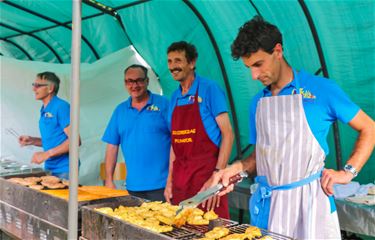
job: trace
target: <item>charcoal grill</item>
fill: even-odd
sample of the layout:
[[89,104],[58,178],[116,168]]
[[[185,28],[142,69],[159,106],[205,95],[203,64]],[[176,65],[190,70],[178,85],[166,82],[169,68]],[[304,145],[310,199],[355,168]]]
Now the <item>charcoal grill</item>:
[[[147,229],[138,226],[126,221],[104,214],[95,210],[95,208],[111,207],[113,209],[119,207],[120,205],[133,207],[134,206],[140,206],[144,200],[131,196],[127,196],[120,199],[118,199],[109,203],[101,203],[82,207],[82,239],[87,239],[91,240],[102,239],[110,240],[118,239],[145,240],[149,239],[156,240],[174,239],[185,240],[198,239],[204,237],[204,233],[209,232],[209,226],[205,225],[200,226],[192,225],[184,225],[180,228],[173,228],[172,232],[159,233],[153,232]],[[238,223],[234,221],[220,218],[219,221],[221,221],[220,225],[229,228],[230,233],[244,233],[245,231],[250,225],[246,224],[238,225]],[[274,239],[284,240],[289,239],[288,237],[261,229],[262,234],[271,236]]]
[[[23,174],[0,177],[0,228],[13,235],[13,237],[20,239],[47,239],[60,240],[67,239],[68,233],[68,201],[36,190],[7,181],[6,179],[12,177],[37,177],[44,176],[46,173],[36,173],[34,174]],[[112,201],[115,198],[100,199],[85,201],[78,201],[79,210],[78,214],[79,218],[79,230],[80,232],[81,207],[88,204],[100,203]]]

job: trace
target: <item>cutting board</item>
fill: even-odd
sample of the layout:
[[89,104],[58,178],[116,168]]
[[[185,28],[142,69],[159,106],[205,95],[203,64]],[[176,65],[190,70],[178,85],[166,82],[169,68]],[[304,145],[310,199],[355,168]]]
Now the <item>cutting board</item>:
[[[125,196],[129,194],[126,190],[121,190],[113,189],[102,186],[81,186],[83,187],[78,187],[78,200],[79,202],[83,201],[87,201],[107,198]],[[51,195],[57,197],[67,200],[69,200],[69,189],[60,189],[56,190],[40,190],[43,192]]]

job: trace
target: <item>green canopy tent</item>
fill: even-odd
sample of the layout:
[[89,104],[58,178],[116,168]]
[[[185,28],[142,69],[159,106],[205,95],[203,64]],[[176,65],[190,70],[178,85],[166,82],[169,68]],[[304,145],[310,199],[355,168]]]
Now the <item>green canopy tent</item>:
[[[364,111],[374,118],[375,114],[375,65],[375,2],[371,0],[323,1],[309,1],[221,0],[217,1],[187,0],[155,0],[151,1],[99,0],[83,0],[82,10],[81,63],[95,64],[123,49],[131,46],[146,60],[158,77],[163,94],[169,96],[178,84],[171,79],[166,63],[166,49],[172,41],[186,40],[197,46],[199,55],[197,66],[197,72],[218,82],[227,94],[231,118],[235,134],[235,143],[231,157],[231,161],[241,158],[249,152],[250,147],[247,143],[248,135],[248,104],[253,95],[262,88],[260,84],[252,80],[248,71],[240,61],[233,61],[230,55],[230,46],[240,26],[255,15],[260,15],[280,28],[284,37],[284,47],[286,58],[293,67],[334,79]],[[0,53],[3,64],[8,58],[30,61],[70,65],[72,46],[71,40],[72,30],[72,1],[40,1],[5,0],[0,3]],[[340,167],[350,155],[358,133],[338,122],[334,127],[329,138],[331,152],[327,159],[328,167]],[[374,182],[374,154],[357,179],[363,183]],[[3,97],[6,90],[3,86],[1,92],[2,113],[6,101]],[[98,105],[96,111],[102,111],[109,106]],[[94,106],[88,105],[81,106],[81,111]],[[97,154],[97,162],[102,160],[101,154]],[[1,85],[5,86],[2,75]],[[81,121],[89,125],[91,121]],[[0,146],[3,152],[4,141]],[[15,65],[23,63],[14,62]]]
[[[252,96],[263,87],[251,79],[250,74],[240,61],[233,61],[230,55],[230,46],[240,26],[256,14],[279,26],[283,34],[286,58],[293,67],[334,79],[364,111],[374,118],[375,70],[375,1],[262,1],[258,0],[248,1],[233,0],[209,1],[179,1],[142,1],[104,0],[98,1],[84,0],[82,6],[82,39],[81,62],[92,63],[122,48],[133,46],[152,68],[158,76],[164,94],[169,96],[177,86],[171,77],[166,65],[166,48],[173,41],[185,40],[197,45],[198,53],[197,73],[215,80],[226,90],[232,122],[236,137],[231,160],[242,158],[249,148],[248,141],[248,105]],[[71,1],[36,1],[6,0],[0,3],[1,14],[0,31],[1,46],[0,51],[1,55],[17,59],[58,63],[70,63],[72,23]],[[340,123],[335,125],[329,138],[330,144],[330,154],[327,159],[329,167],[341,167],[351,153],[352,147],[356,138],[356,133],[347,126]],[[373,155],[357,179],[362,182],[374,181],[372,174],[375,168]]]

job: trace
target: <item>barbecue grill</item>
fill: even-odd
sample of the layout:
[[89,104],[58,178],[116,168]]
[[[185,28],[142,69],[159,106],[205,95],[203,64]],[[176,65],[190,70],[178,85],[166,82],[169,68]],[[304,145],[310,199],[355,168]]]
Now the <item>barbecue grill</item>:
[[[47,239],[60,240],[67,239],[68,233],[68,200],[64,199],[36,190],[7,181],[6,179],[12,177],[37,177],[44,176],[46,173],[37,173],[35,174],[26,174],[6,176],[0,179],[0,228],[11,234],[13,237],[21,239]],[[115,198],[106,198],[104,199],[97,199],[78,202],[79,212],[78,214],[79,218],[78,229],[80,232],[80,222],[81,218],[80,211],[81,207],[85,205],[98,203],[109,202]]]
[[[117,199],[109,203],[104,203],[89,205],[82,207],[82,239],[88,239],[92,240],[99,239],[104,239],[108,240],[115,239],[126,239],[137,240],[135,239],[144,240],[148,239],[157,240],[176,239],[183,240],[198,239],[204,237],[204,233],[210,230],[208,225],[203,225],[199,226],[193,225],[184,225],[180,228],[174,227],[172,232],[157,233],[133,224],[129,222],[104,214],[95,210],[95,208],[111,207],[113,209],[119,207],[120,205],[129,207],[140,206],[144,200],[131,196],[126,196],[121,199]],[[230,233],[244,233],[246,229],[251,225],[246,224],[238,225],[238,223],[234,221],[220,218],[220,219],[214,221],[220,221],[219,225],[229,228]],[[271,236],[274,239],[286,240],[291,238],[261,229],[262,234]]]

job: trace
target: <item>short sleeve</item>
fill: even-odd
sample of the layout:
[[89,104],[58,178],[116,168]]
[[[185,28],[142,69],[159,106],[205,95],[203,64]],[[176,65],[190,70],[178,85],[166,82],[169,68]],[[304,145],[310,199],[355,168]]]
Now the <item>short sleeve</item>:
[[226,101],[226,97],[224,91],[216,84],[211,84],[207,90],[209,110],[210,108],[214,117],[216,117],[220,114],[226,112],[228,112],[228,109]]
[[333,119],[337,119],[343,122],[343,123],[347,123],[351,121],[356,115],[360,109],[358,105],[357,105],[353,102],[351,100],[348,96],[335,82],[331,81],[329,81],[329,87],[331,88],[330,92],[334,93],[334,96],[328,98],[329,103],[329,113]]
[[249,144],[256,144],[257,133],[256,132],[256,113],[257,105],[260,99],[260,94],[257,94],[252,100],[250,103],[249,108]]
[[57,116],[59,125],[64,129],[70,125],[70,105],[68,103],[64,102],[59,106]]
[[111,118],[109,122],[102,138],[102,141],[114,145],[119,145],[121,141],[120,134],[119,136],[118,123],[119,112],[120,110],[118,106],[112,115]]

